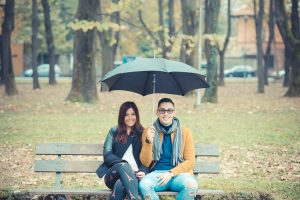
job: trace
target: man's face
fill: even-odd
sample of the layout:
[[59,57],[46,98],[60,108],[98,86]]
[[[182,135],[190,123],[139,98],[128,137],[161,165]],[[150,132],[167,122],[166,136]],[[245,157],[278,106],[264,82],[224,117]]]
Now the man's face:
[[176,112],[175,113],[175,109],[172,103],[168,102],[165,102],[160,104],[157,110],[157,115],[161,124],[165,126],[171,125]]

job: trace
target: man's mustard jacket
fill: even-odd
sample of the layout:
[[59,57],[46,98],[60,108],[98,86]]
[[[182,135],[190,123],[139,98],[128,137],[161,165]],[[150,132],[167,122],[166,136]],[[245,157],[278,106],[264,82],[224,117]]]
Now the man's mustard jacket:
[[[191,132],[188,128],[181,128],[182,132],[182,156],[184,161],[179,164],[170,170],[173,175],[175,176],[181,173],[187,173],[193,174],[193,171],[195,163],[195,151],[194,144]],[[143,132],[142,139],[142,149],[140,153],[140,160],[143,165],[147,167],[150,167],[150,172],[152,167],[153,167],[155,163],[152,159],[152,144],[151,144],[146,141],[147,130],[146,128]],[[162,143],[164,135],[164,134],[160,132],[160,140]],[[171,135],[172,142],[173,144],[174,138],[174,131]]]

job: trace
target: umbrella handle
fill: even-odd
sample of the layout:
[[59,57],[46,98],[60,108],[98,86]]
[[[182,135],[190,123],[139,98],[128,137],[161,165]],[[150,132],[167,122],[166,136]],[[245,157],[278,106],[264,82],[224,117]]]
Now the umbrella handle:
[[154,102],[155,88],[156,78],[155,77],[155,73],[153,73],[153,88],[152,103],[152,114],[151,127],[153,125],[154,121]]

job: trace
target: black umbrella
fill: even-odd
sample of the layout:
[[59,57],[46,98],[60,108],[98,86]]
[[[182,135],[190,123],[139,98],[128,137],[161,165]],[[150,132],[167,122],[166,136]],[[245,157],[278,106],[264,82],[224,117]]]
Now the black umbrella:
[[[203,88],[208,88],[209,86],[205,79],[205,76],[200,74],[198,70],[184,63],[165,59],[161,58],[138,58],[133,61],[122,65],[121,65],[105,74],[101,81],[105,83],[108,87],[109,91],[118,90],[122,90],[134,92],[140,94],[144,96],[150,94],[159,93],[163,93],[179,95],[184,95],[188,92],[194,89]],[[154,116],[154,95],[153,98],[153,102],[152,124]]]
[[205,80],[205,76],[200,74],[198,70],[184,63],[165,59],[161,58],[138,58],[133,61],[122,65],[110,71],[103,77],[101,81],[105,83],[109,87],[109,91],[116,90],[124,90],[134,92],[140,94],[144,96],[149,94],[158,93],[163,93],[180,95],[184,95],[191,90],[201,88],[205,88],[210,87]]

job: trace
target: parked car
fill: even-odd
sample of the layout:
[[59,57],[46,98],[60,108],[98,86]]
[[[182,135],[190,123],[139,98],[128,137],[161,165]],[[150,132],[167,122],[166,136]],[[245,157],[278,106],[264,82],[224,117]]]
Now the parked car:
[[275,79],[283,79],[285,75],[285,70],[279,70],[278,72],[276,71],[272,72],[271,75],[268,76]]
[[[37,65],[38,76],[41,77],[49,77],[49,73],[50,65],[48,64],[42,64],[38,66]],[[24,75],[26,77],[32,77],[33,74],[33,70],[31,69],[27,69],[29,70],[25,70]],[[55,65],[54,68],[55,72],[55,76],[58,77],[59,77],[60,73],[60,69],[58,65]]]
[[227,77],[252,77],[256,76],[256,72],[255,71],[251,66],[247,65],[237,65],[229,69],[224,70],[224,76]]

